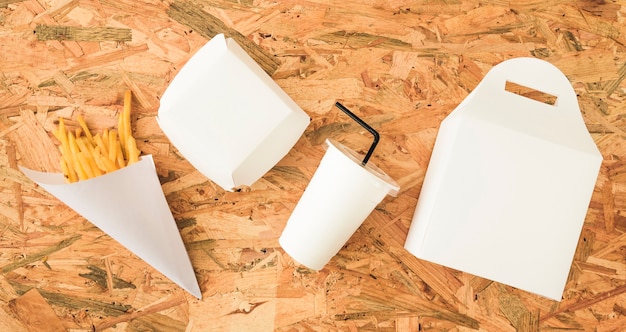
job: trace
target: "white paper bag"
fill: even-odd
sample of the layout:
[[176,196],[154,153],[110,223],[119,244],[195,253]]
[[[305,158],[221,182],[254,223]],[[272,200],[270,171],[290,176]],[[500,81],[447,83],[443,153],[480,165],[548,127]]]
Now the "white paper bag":
[[235,187],[254,183],[284,157],[301,136],[310,121],[309,117],[260,67],[235,41],[220,34],[214,37],[195,54],[178,73],[162,97],[158,114],[158,122],[163,131],[180,153],[199,171],[224,189],[231,190]]
[[183,242],[160,185],[152,156],[142,156],[138,162],[113,172],[90,179],[67,184],[62,173],[47,173],[21,168],[24,174],[99,228],[164,275],[198,298],[202,297],[193,268]]
[[[599,170],[602,158],[586,128],[578,106],[576,95],[569,81],[558,69],[547,62],[532,58],[517,58],[499,64],[488,73],[476,88],[441,124],[406,243],[405,248],[417,257],[557,300],[561,298]],[[507,80],[558,97],[554,105],[539,102],[505,90]]]

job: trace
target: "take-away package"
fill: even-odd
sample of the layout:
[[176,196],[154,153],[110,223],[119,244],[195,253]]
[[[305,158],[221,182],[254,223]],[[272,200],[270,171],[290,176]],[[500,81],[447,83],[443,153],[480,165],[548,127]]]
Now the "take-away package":
[[161,187],[152,156],[145,155],[137,162],[110,173],[68,184],[62,173],[53,173],[41,172],[21,167],[23,173],[43,188],[164,275],[196,297],[201,299],[202,295],[193,268],[184,244]]
[[380,169],[371,163],[363,164],[358,153],[332,139],[326,139],[327,150],[312,178],[293,211],[279,239],[280,246],[297,262],[311,269],[320,270],[335,256],[382,200],[388,195],[395,196],[400,188],[398,184]]
[[192,56],[171,82],[161,99],[157,122],[170,141],[189,162],[203,174],[224,189],[229,190],[242,185],[250,185],[258,180],[289,152],[301,136],[310,121],[309,117],[235,41],[221,34],[214,37]]
[[[533,58],[517,58],[500,63],[491,69],[480,83],[441,124],[405,245],[406,249],[419,258],[515,287],[559,301],[562,295],[602,160],[601,156],[584,123],[573,88],[565,75],[556,67],[545,61]],[[507,81],[557,97],[554,104],[541,102],[505,89]]]

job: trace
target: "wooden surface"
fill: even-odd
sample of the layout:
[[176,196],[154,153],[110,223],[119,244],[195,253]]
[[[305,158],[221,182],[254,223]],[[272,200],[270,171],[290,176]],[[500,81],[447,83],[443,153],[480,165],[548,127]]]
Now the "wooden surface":
[[[147,0],[0,0],[0,327],[2,331],[55,330],[55,326],[74,331],[205,331],[209,330],[258,331],[471,331],[622,331],[626,325],[626,63],[626,1],[536,0],[296,1],[205,0],[192,2]],[[576,89],[585,122],[604,158],[562,301],[558,302],[417,259],[402,249],[440,122],[478,83],[490,67],[506,59],[523,56],[542,58],[561,68]],[[193,169],[168,142],[155,121],[160,96],[187,59],[216,33],[224,33],[241,43],[313,120],[291,152],[253,186],[226,193]],[[140,150],[153,155],[165,193],[195,269],[204,298],[195,299],[21,174],[17,165],[55,172],[58,158],[50,132],[58,116],[74,119],[81,113],[95,130],[114,127],[126,88],[134,92],[133,128]],[[363,153],[369,145],[370,136],[332,106],[338,100],[381,132],[381,141],[371,161],[399,182],[402,188],[397,198],[387,197],[324,270],[315,272],[298,265],[279,247],[277,239],[323,154],[322,141],[330,136]]]

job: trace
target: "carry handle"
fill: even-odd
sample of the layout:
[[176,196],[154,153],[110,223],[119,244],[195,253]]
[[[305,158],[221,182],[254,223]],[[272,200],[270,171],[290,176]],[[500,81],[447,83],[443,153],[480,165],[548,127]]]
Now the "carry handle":
[[511,82],[555,96],[557,98],[555,103],[551,106],[558,110],[573,110],[580,114],[577,98],[572,86],[568,79],[558,68],[546,61],[527,57],[516,58],[505,61],[493,67],[474,90],[477,97],[488,98],[493,98],[494,93],[513,93],[505,90],[505,86],[507,81]]

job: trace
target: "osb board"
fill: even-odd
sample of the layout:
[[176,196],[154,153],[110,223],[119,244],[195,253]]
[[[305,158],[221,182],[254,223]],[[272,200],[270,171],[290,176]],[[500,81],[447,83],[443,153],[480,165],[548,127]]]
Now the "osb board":
[[[0,0],[0,304],[0,329],[15,331],[51,329],[60,325],[71,331],[200,331],[211,330],[348,331],[365,330],[388,331],[509,331],[518,330],[619,331],[626,325],[626,149],[626,52],[626,3],[622,1],[320,1],[214,1],[173,2],[150,0]],[[567,75],[578,94],[583,117],[604,158],[562,301],[558,302],[417,259],[402,249],[440,122],[471,91],[493,64],[518,56],[538,57],[555,64]],[[238,40],[310,116],[312,123],[290,153],[254,185],[237,192],[225,192],[197,172],[173,148],[154,120],[160,97],[180,68],[208,39],[221,31]],[[165,193],[194,266],[203,294],[202,301],[192,297],[17,171],[17,165],[52,171],[58,169],[50,131],[59,115],[74,120],[81,113],[95,130],[115,126],[125,89],[133,90],[133,129],[142,152],[153,154]],[[402,188],[397,198],[386,197],[328,266],[318,273],[298,265],[279,247],[277,238],[323,155],[322,141],[330,136],[361,152],[368,148],[371,137],[332,106],[338,99],[378,130],[382,139],[371,161],[397,180]]]

